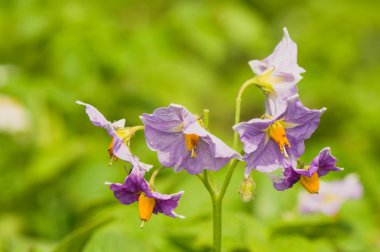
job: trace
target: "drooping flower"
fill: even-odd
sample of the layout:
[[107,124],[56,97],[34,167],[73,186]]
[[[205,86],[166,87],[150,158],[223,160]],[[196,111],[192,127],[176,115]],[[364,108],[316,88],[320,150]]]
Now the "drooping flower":
[[329,171],[340,171],[344,169],[336,167],[336,158],[331,155],[330,147],[325,147],[327,148],[322,149],[318,155],[314,158],[310,164],[299,168],[294,168],[294,166],[289,166],[284,169],[284,173],[282,178],[274,182],[274,187],[278,190],[285,190],[292,187],[295,183],[299,181],[306,190],[310,193],[319,193],[319,177],[326,175]]
[[291,39],[286,28],[284,28],[284,37],[276,47],[271,55],[262,60],[253,60],[248,63],[256,75],[255,80],[255,84],[261,88],[266,95],[265,104],[266,113],[275,116],[281,113],[285,110],[287,101],[288,98],[298,93],[296,85],[298,81],[302,78],[301,73],[306,71],[297,64],[297,46]]
[[363,189],[361,184],[356,174],[348,174],[344,179],[328,182],[321,182],[319,194],[310,195],[304,192],[300,193],[298,199],[298,208],[301,213],[311,213],[320,212],[326,215],[335,215],[339,210],[342,204],[346,201],[352,199],[359,199],[363,193]]
[[129,127],[125,127],[125,118],[112,123],[105,118],[96,108],[89,104],[84,103],[80,101],[76,101],[77,104],[83,105],[86,107],[86,111],[91,121],[95,126],[100,127],[106,129],[108,134],[113,138],[108,148],[108,151],[111,158],[116,160],[118,158],[128,162],[144,171],[148,171],[152,166],[141,162],[140,163],[138,158],[132,154],[128,146],[131,139],[134,135],[136,131],[141,129],[142,126]]
[[157,152],[160,163],[166,167],[173,167],[174,171],[178,172],[184,169],[191,174],[196,174],[201,172],[205,169],[212,170],[218,170],[228,162],[232,158],[241,158],[241,156],[216,137],[205,130],[200,124],[197,117],[192,114],[185,108],[179,105],[172,104],[168,107],[160,108],[155,110],[152,114],[144,114],[140,117],[145,126],[145,137],[149,148]]
[[246,163],[246,177],[254,169],[263,172],[272,172],[277,169],[291,165],[304,153],[304,141],[309,138],[318,126],[321,114],[325,111],[325,108],[318,110],[311,110],[303,106],[301,102],[297,99],[293,99],[288,101],[286,110],[276,117],[268,116],[258,119],[253,119],[247,122],[242,122],[232,128],[238,132],[241,141],[244,145],[244,150],[245,154],[243,158]]
[[176,214],[173,210],[176,208],[183,193],[183,191],[173,194],[162,194],[155,192],[153,186],[148,183],[145,179],[142,172],[138,169],[133,168],[131,172],[125,180],[123,184],[117,183],[112,183],[106,182],[106,183],[114,193],[115,197],[123,204],[128,205],[138,201],[140,219],[144,222],[142,223],[149,221],[152,213],[156,214],[161,213],[174,218],[178,217],[180,218],[184,218],[183,216]]

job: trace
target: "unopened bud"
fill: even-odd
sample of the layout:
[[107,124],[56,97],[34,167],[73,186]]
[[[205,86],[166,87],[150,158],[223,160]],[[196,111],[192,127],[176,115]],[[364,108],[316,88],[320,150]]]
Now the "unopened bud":
[[243,202],[247,202],[251,201],[254,197],[255,190],[256,186],[254,181],[251,175],[250,175],[242,181],[240,187],[240,196]]

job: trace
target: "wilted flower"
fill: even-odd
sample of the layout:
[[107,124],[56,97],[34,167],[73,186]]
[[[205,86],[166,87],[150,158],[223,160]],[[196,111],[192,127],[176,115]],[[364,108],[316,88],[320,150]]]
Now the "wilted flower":
[[298,201],[298,208],[301,213],[310,213],[319,212],[323,213],[327,215],[335,215],[339,210],[342,204],[346,201],[352,199],[357,199],[361,197],[363,193],[363,189],[361,184],[356,174],[348,174],[344,179],[328,182],[321,182],[319,194],[311,195],[303,192],[299,194]]
[[131,153],[128,147],[130,140],[134,135],[136,131],[142,129],[142,126],[129,127],[125,127],[125,118],[112,123],[105,118],[96,108],[89,104],[84,103],[80,101],[76,101],[77,104],[83,105],[86,107],[86,111],[92,123],[96,126],[106,129],[108,134],[113,138],[109,146],[108,151],[111,157],[111,158],[115,159],[119,158],[125,161],[132,163],[132,165],[139,167],[142,171],[147,171],[153,166],[139,162],[138,158]]
[[239,133],[240,140],[243,142],[245,154],[243,158],[246,163],[246,176],[254,169],[269,173],[281,167],[286,167],[293,164],[304,152],[304,141],[309,138],[318,126],[321,114],[325,111],[325,108],[318,110],[311,110],[303,106],[299,99],[289,100],[285,111],[281,114],[275,117],[268,116],[260,119],[253,119],[247,122],[242,122],[232,128]]
[[305,72],[305,70],[297,65],[297,46],[291,39],[286,28],[283,28],[284,36],[271,55],[262,60],[253,60],[249,62],[252,69],[256,75],[255,80],[255,84],[261,88],[266,95],[265,103],[266,113],[274,116],[283,112],[286,107],[287,99],[297,93],[296,83],[302,78],[301,73]]
[[326,175],[329,171],[340,171],[344,169],[336,167],[336,158],[331,155],[330,147],[325,147],[327,148],[322,149],[318,155],[314,158],[310,164],[299,168],[293,168],[293,166],[289,166],[284,169],[284,173],[282,178],[278,181],[274,181],[274,187],[278,190],[284,190],[292,187],[295,183],[299,181],[306,190],[310,193],[319,193],[319,177]]
[[153,186],[148,183],[144,178],[143,173],[138,169],[133,168],[131,172],[125,180],[123,184],[115,183],[106,183],[114,193],[115,197],[123,204],[128,205],[137,201],[138,201],[140,219],[144,222],[142,223],[149,221],[152,213],[162,213],[168,216],[176,218],[176,217],[185,218],[182,216],[177,214],[173,211],[177,206],[180,199],[184,191],[179,192],[175,194],[162,194],[155,192]]
[[144,114],[140,117],[145,126],[145,135],[147,143],[150,148],[158,153],[158,158],[161,164],[166,167],[172,167],[177,172],[185,169],[191,174],[196,174],[201,172],[205,169],[214,170],[218,170],[228,162],[232,158],[241,158],[241,156],[216,137],[205,130],[200,124],[197,117],[192,114],[185,108],[179,105],[172,104],[168,107],[156,109],[152,114]]

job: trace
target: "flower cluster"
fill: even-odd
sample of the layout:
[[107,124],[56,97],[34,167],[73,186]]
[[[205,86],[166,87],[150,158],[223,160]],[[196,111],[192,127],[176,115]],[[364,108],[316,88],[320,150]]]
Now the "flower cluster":
[[[105,182],[119,202],[126,205],[138,202],[139,212],[142,225],[151,218],[152,213],[161,213],[168,216],[184,218],[174,212],[184,191],[173,194],[162,194],[155,191],[155,177],[162,168],[171,168],[175,172],[185,171],[190,174],[197,174],[210,193],[214,208],[214,216],[220,216],[222,199],[238,161],[246,162],[245,178],[241,184],[240,195],[244,202],[250,201],[254,196],[256,186],[251,174],[254,169],[267,174],[272,179],[274,188],[280,191],[288,189],[298,182],[311,194],[318,194],[320,185],[319,178],[332,171],[341,171],[336,165],[337,160],[331,154],[330,148],[326,147],[307,165],[300,160],[305,151],[305,141],[311,137],[318,127],[321,116],[326,109],[310,109],[304,106],[299,97],[297,85],[302,78],[301,73],[306,71],[297,64],[297,46],[290,38],[285,27],[284,36],[271,55],[262,60],[251,60],[249,64],[256,76],[244,83],[238,94],[235,119],[237,124],[232,128],[235,132],[234,145],[236,149],[239,137],[244,146],[244,157],[207,130],[208,113],[198,117],[180,105],[174,104],[154,110],[152,114],[143,113],[140,117],[143,125],[126,127],[125,118],[111,123],[94,106],[78,101],[77,103],[84,106],[87,114],[94,125],[105,129],[112,139],[108,151],[112,162],[120,159],[131,164],[132,169],[122,184]],[[246,87],[253,84],[260,88],[265,96],[265,112],[263,116],[239,123],[241,96]],[[144,177],[154,166],[142,162],[130,151],[130,142],[136,132],[144,129],[146,143],[150,150],[157,152],[158,162],[163,166],[152,172],[148,182]],[[218,189],[216,183],[209,181],[208,171],[217,171],[229,164],[222,187]],[[214,218],[215,236],[220,234],[220,218]],[[214,237],[214,241],[219,243],[214,247],[220,247],[220,238]]]
[[129,162],[132,166],[132,171],[126,178],[123,184],[107,182],[117,199],[123,204],[127,205],[137,201],[139,205],[140,219],[144,222],[148,221],[152,213],[161,213],[173,217],[183,217],[173,212],[177,206],[183,192],[169,195],[157,193],[154,189],[154,179],[159,170],[155,170],[148,184],[144,177],[145,173],[150,170],[153,166],[140,162],[138,157],[131,153],[129,146],[131,139],[138,130],[144,130],[147,144],[150,149],[157,152],[159,162],[164,167],[171,167],[176,172],[185,170],[190,174],[198,174],[205,170],[215,171],[226,165],[233,158],[241,160],[241,155],[234,151],[218,138],[207,131],[201,118],[195,116],[182,106],[173,104],[168,107],[156,109],[152,114],[143,114],[140,118],[145,126],[125,127],[125,119],[114,122],[109,121],[92,105],[77,101],[78,104],[83,105],[92,123],[96,126],[104,128],[112,138],[108,151],[111,157],[111,161],[119,159]]
[[125,119],[120,120],[112,123],[105,118],[96,108],[91,105],[78,101],[77,103],[85,106],[85,109],[92,123],[96,126],[106,129],[108,134],[113,138],[109,146],[108,151],[113,160],[121,159],[132,164],[132,170],[125,180],[123,184],[106,182],[106,183],[114,193],[115,197],[123,204],[127,205],[132,203],[138,201],[140,218],[142,220],[142,224],[150,219],[151,213],[162,213],[171,217],[183,217],[174,213],[173,211],[177,206],[183,192],[169,195],[155,192],[154,187],[154,176],[152,176],[151,183],[147,182],[144,177],[145,173],[150,170],[152,166],[139,161],[138,157],[132,154],[129,147],[130,141],[136,131],[143,129],[143,126],[125,127]]
[[[297,84],[301,78],[300,74],[304,72],[303,68],[299,67],[297,63],[297,46],[290,38],[286,28],[284,28],[284,36],[271,55],[262,60],[253,60],[248,63],[256,75],[251,82],[262,89],[265,95],[265,114],[261,117],[237,124],[233,128],[239,135],[241,141],[244,145],[245,154],[243,158],[246,163],[246,178],[255,169],[261,172],[270,174],[273,179],[274,187],[278,190],[284,190],[289,188],[299,181],[311,193],[318,193],[319,185],[319,177],[324,175],[330,171],[337,171],[342,169],[335,166],[336,160],[330,153],[330,148],[324,148],[310,165],[300,165],[299,159],[305,151],[305,140],[310,138],[319,125],[320,118],[326,108],[318,110],[306,108],[299,98]],[[282,170],[280,176],[273,176],[278,170]]]

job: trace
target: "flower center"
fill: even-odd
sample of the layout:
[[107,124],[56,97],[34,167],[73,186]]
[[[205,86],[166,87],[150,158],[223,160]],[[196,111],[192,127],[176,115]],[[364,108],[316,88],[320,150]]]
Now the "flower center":
[[300,181],[300,182],[305,189],[310,193],[313,194],[318,193],[319,189],[319,180],[318,173],[316,172],[311,176],[309,177],[305,176],[301,176]]
[[276,121],[270,126],[269,127],[269,135],[278,145],[281,152],[284,153],[285,157],[288,157],[285,147],[286,146],[290,148],[291,147],[289,142],[286,136],[286,132],[284,127],[283,126],[280,121]]
[[140,218],[143,222],[143,223],[149,221],[150,218],[156,204],[156,202],[154,198],[150,198],[145,195],[145,193],[141,193],[138,199],[139,214]]
[[115,131],[118,138],[122,139],[125,143],[128,146],[131,139],[134,135],[135,132],[128,127],[127,128],[123,128],[117,129]]
[[258,74],[255,78],[255,84],[263,90],[265,94],[275,93],[275,91],[273,87],[273,85],[279,84],[283,81],[281,77],[275,76],[272,75],[275,70],[275,68],[273,67],[269,68],[269,66],[264,72],[259,75]]
[[194,134],[184,134],[186,143],[186,146],[189,151],[191,151],[191,158],[196,158],[196,154],[197,144],[199,140],[199,136],[198,136]]
[[[133,128],[137,128],[140,126],[136,126],[136,127],[129,128],[131,127],[123,128],[119,128],[115,130],[116,136],[121,139],[122,139],[124,143],[128,146],[130,145],[130,141],[132,137],[133,137],[135,133],[135,129]],[[115,137],[113,137],[111,143],[110,143],[108,148],[108,152],[111,158],[110,164],[111,162],[112,164],[112,160],[116,161],[118,159],[114,154],[113,147],[115,143]]]

